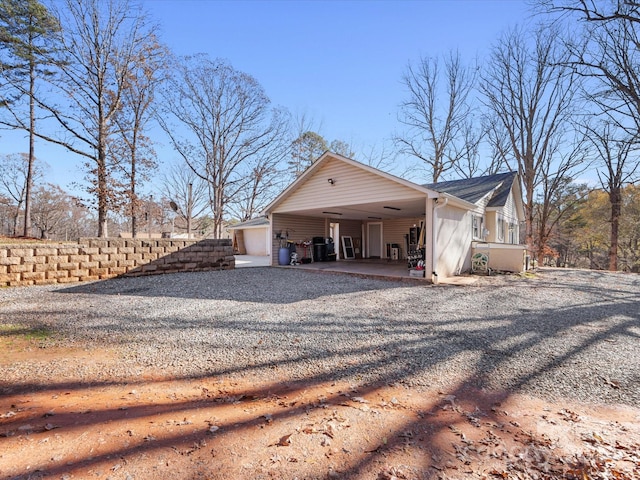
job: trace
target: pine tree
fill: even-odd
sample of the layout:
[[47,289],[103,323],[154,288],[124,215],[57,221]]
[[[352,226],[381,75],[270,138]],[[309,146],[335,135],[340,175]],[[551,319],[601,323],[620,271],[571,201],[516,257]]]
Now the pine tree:
[[52,74],[47,67],[52,64],[53,40],[60,27],[55,17],[37,0],[0,0],[0,65],[7,94],[1,97],[0,106],[6,107],[12,117],[17,120],[21,117],[19,100],[26,96],[29,103],[29,119],[28,124],[22,120],[9,122],[10,126],[21,125],[29,132],[29,148],[25,198],[24,237],[31,236],[31,194],[33,179],[33,167],[35,159],[36,99],[36,80],[40,77]]

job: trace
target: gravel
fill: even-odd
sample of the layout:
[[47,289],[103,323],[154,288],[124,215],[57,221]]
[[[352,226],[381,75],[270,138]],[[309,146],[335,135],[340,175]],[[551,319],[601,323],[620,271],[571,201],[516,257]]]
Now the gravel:
[[119,361],[79,364],[58,357],[46,362],[27,359],[0,364],[0,392],[8,392],[20,385],[36,386],[53,378],[103,379],[134,376],[153,370],[180,377],[234,376],[315,381],[379,382],[445,390],[465,386],[508,390],[554,400],[564,398],[597,403],[621,403],[640,407],[640,275],[588,271],[544,269],[531,276],[510,275],[481,278],[476,285],[465,287],[421,285],[310,272],[293,268],[250,268],[231,271],[191,273],[117,279],[73,285],[0,289],[0,328],[44,328],[54,332],[40,347],[110,348]]

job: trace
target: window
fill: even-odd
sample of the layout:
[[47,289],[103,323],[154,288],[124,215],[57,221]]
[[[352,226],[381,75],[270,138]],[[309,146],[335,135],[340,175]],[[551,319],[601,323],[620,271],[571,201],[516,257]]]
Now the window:
[[483,240],[483,217],[476,215],[472,215],[472,231],[473,239],[478,240]]
[[516,223],[509,223],[509,236],[508,240],[510,244],[518,244],[519,242],[518,224]]
[[504,242],[504,231],[505,225],[504,218],[500,216],[499,215],[497,222],[497,240],[501,242]]

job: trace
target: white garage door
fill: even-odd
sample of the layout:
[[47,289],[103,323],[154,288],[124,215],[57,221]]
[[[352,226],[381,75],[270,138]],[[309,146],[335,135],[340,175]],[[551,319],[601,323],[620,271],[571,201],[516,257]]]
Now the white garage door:
[[253,228],[243,230],[244,236],[244,242],[247,255],[263,256],[269,254],[267,243],[268,228]]

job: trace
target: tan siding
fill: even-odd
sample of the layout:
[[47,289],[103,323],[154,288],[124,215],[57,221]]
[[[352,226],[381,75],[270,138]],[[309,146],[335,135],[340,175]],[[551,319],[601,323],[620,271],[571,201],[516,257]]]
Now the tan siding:
[[488,255],[489,259],[488,265],[492,270],[514,272],[523,272],[525,265],[524,266],[526,252],[526,248],[510,245],[506,245],[498,243],[484,243],[474,242],[472,250],[472,254],[481,253]]
[[383,255],[386,256],[386,245],[394,243],[400,245],[401,251],[401,258],[406,258],[407,253],[406,250],[406,244],[405,235],[409,234],[409,229],[415,225],[419,227],[421,219],[423,222],[425,218],[408,218],[406,219],[402,219],[384,220],[383,225]]
[[296,243],[300,243],[312,240],[316,236],[326,237],[325,226],[325,219],[292,215],[278,214],[272,214],[271,220],[273,237],[272,240],[272,265],[277,265],[280,245],[280,240],[275,238],[276,232],[281,232],[282,236],[288,235],[288,239]]
[[502,215],[500,211],[497,212],[492,210],[493,211],[487,211],[485,215],[485,223],[486,227],[489,231],[489,235],[487,236],[486,241],[491,242],[497,242],[498,232],[498,217]]
[[[378,200],[380,195],[384,194],[384,199],[389,201],[411,199],[421,195],[417,191],[351,165],[331,159],[287,197],[274,211],[279,212],[291,212],[310,208],[355,205],[365,202]],[[335,184],[331,185],[326,181],[330,178],[334,179]]]
[[[351,236],[353,241],[354,247],[357,251],[355,256],[360,259],[362,252],[362,222],[358,220],[341,220],[333,222],[339,224],[339,232],[340,236]],[[340,258],[343,258],[342,243],[341,239],[333,239],[337,246],[335,247],[340,249]]]

